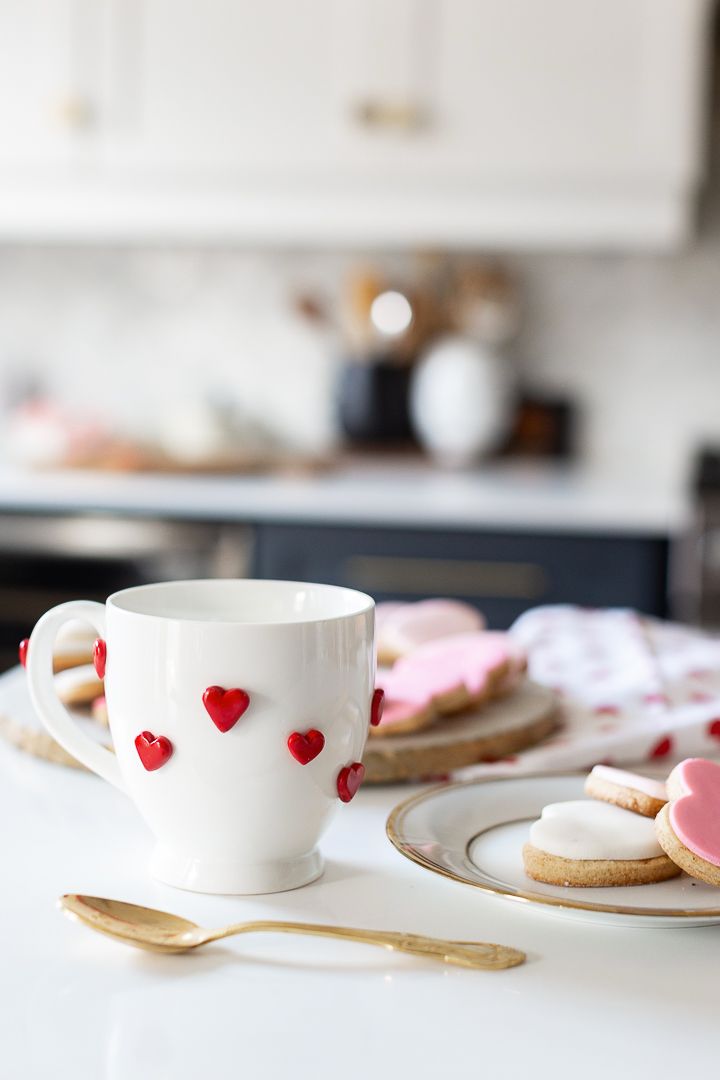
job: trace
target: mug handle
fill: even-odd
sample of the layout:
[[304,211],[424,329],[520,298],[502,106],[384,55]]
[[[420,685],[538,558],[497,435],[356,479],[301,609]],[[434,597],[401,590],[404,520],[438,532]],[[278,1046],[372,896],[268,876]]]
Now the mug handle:
[[53,648],[58,631],[64,623],[71,619],[87,621],[95,628],[101,638],[105,638],[105,606],[93,601],[71,601],[56,606],[43,615],[36,625],[29,640],[26,665],[30,694],[35,709],[49,732],[64,749],[82,764],[118,788],[124,790],[119,766],[114,753],[91,739],[79,726],[57,696],[53,679]]

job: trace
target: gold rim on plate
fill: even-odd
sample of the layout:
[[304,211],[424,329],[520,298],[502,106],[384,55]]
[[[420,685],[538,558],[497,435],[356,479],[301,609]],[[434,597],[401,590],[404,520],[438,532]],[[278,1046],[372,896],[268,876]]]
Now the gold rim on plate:
[[[451,791],[484,784],[522,780],[584,776],[579,772],[551,773],[526,773],[519,777],[488,777],[438,785],[409,797],[398,804],[391,812],[386,823],[386,833],[390,841],[398,851],[412,862],[438,875],[520,904],[528,903],[593,912],[656,918],[684,918],[705,919],[720,918],[720,908],[687,909],[683,908],[656,909],[596,903],[550,896],[474,879],[469,876],[461,876],[452,870],[433,861],[418,851],[416,846],[403,840],[400,834],[400,823],[409,810],[424,802]],[[491,826],[474,833],[465,843],[465,853],[469,860],[469,848],[477,838],[497,826]],[[509,821],[496,824],[509,824],[513,822]]]

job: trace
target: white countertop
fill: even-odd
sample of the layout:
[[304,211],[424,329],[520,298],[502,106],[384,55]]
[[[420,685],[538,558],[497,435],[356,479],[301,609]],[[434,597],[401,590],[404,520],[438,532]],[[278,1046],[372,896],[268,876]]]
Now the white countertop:
[[[10,1080],[200,1080],[288,1080],[293,1076],[332,1080],[468,1076],[555,1080],[576,1074],[586,1080],[689,1073],[698,1068],[714,1069],[717,1058],[717,973],[720,966],[720,933],[717,928],[657,930],[572,922],[441,879],[404,860],[386,840],[383,823],[391,807],[413,789],[398,787],[364,790],[338,814],[323,845],[328,865],[323,879],[297,892],[250,898],[210,897],[176,891],[148,880],[144,867],[151,839],[128,800],[94,776],[38,761],[0,743],[3,957],[0,966],[0,1074]],[[123,898],[180,913],[208,926],[249,918],[293,918],[504,942],[528,952],[526,965],[500,973],[462,971],[364,946],[282,936],[235,939],[186,956],[162,956],[134,951],[69,922],[54,908],[55,897],[68,890]],[[0,712],[4,703],[3,687],[13,675],[0,677]]]
[[527,466],[511,463],[465,472],[446,472],[422,463],[374,462],[349,465],[315,475],[223,477],[100,473],[81,471],[30,471],[8,467],[0,468],[0,511],[60,512],[77,510],[117,512],[198,520],[292,522],[405,527],[654,535],[674,535],[685,526],[690,512],[685,496],[626,476],[598,476],[578,468],[543,465]]

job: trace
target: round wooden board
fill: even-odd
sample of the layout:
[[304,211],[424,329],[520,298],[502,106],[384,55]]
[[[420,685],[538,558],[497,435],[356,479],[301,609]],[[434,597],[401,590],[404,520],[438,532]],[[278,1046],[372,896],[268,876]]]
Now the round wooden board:
[[483,761],[492,761],[531,747],[556,730],[559,725],[558,699],[553,691],[527,680],[507,697],[499,699],[473,712],[443,719],[432,727],[416,733],[394,737],[369,738],[363,759],[366,770],[365,782],[376,783],[419,780],[435,775],[444,775],[454,770]]
[[[26,674],[20,666],[2,675],[4,706],[4,713],[0,715],[0,737],[24,752],[46,761],[82,769],[85,768],[61,747],[55,741],[44,728],[31,703],[28,690]],[[70,708],[72,713],[89,736],[109,748],[107,729],[88,715]]]

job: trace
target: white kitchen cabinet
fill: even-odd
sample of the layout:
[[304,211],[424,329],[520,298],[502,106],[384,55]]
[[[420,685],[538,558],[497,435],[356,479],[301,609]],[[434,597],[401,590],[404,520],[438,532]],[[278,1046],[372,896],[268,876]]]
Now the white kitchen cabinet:
[[[73,39],[85,35],[74,77],[87,104],[87,131],[71,140],[73,169],[63,175],[48,167],[45,184],[27,184],[34,156],[11,142],[0,160],[0,236],[287,244],[473,247],[672,247],[689,237],[703,168],[702,128],[711,0],[362,0],[131,0],[96,0],[86,18],[77,18],[87,0],[74,0]],[[28,145],[51,147],[29,124]],[[19,2],[0,17],[10,24],[24,9]],[[52,6],[51,0],[31,0],[35,10]]]
[[41,169],[63,168],[72,161],[76,147],[77,122],[79,118],[79,86],[76,80],[74,38],[76,6],[73,0],[6,0],[0,4],[0,176],[6,178],[14,173],[25,180],[35,175],[39,180]]

